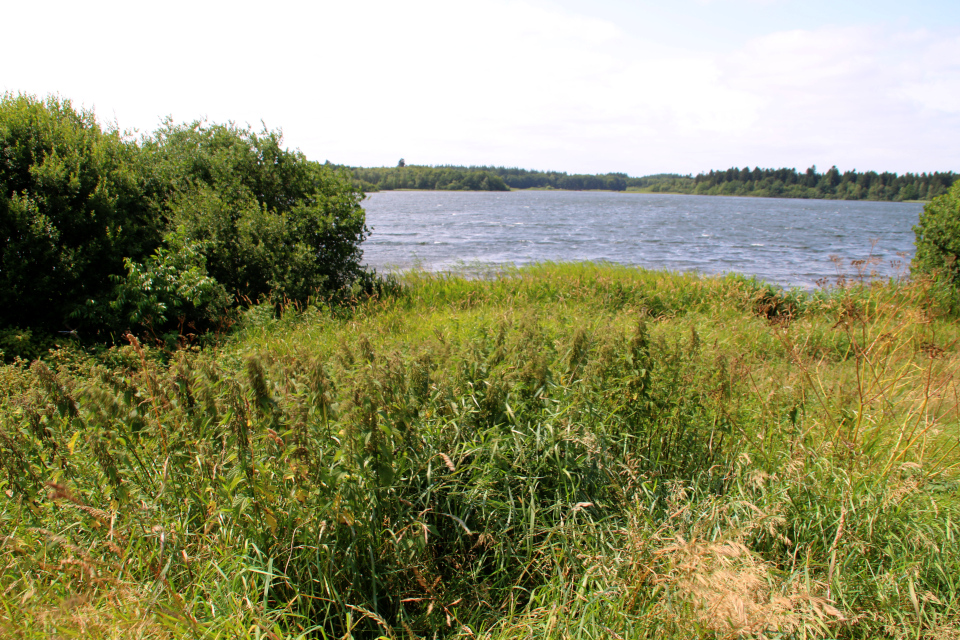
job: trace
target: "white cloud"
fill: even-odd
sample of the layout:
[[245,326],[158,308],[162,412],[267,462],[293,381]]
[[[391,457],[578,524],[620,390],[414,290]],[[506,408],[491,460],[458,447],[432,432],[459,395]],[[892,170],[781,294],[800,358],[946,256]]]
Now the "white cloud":
[[926,109],[952,114],[960,114],[960,37],[939,39],[930,38],[931,42],[925,45],[921,43],[918,64],[902,70],[905,80],[898,95],[921,105]]
[[956,43],[930,33],[898,33],[879,28],[846,28],[826,27],[816,30],[777,33],[750,41],[741,49],[721,61],[728,84],[762,96],[765,102],[753,133],[766,142],[768,157],[786,156],[788,152],[848,168],[906,170],[956,169],[960,155],[954,150],[958,141],[957,120],[929,111],[958,112],[954,98],[960,96],[960,73],[954,57],[944,56],[942,51]]
[[18,2],[7,9],[6,51],[19,53],[0,58],[2,88],[39,94],[55,92],[97,109],[100,118],[151,131],[166,113],[181,121],[198,117],[282,126],[289,142],[315,159],[356,164],[393,164],[401,156],[414,163],[493,163],[575,171],[623,170],[636,174],[666,170],[694,171],[733,164],[789,165],[837,163],[843,167],[914,170],[957,168],[960,40],[928,32],[895,33],[878,28],[837,28],[775,33],[749,41],[732,53],[705,53],[665,47],[609,22],[542,4],[510,0],[475,3],[436,0],[331,2],[211,2],[172,0],[158,9],[143,3]]

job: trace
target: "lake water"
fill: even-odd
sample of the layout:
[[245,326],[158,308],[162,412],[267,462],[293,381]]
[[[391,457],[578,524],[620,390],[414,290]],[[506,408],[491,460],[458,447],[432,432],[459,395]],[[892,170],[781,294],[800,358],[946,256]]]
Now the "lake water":
[[884,278],[905,271],[914,252],[912,226],[916,223],[923,204],[596,192],[530,191],[500,192],[472,192],[403,191],[373,193],[365,202],[368,226],[374,231],[364,245],[364,262],[380,270],[406,269],[416,265],[429,271],[549,261],[605,261],[655,268],[706,273],[740,272],[786,286],[813,287],[819,278],[836,278],[839,269],[852,276],[857,271],[850,261],[875,258],[871,268]]

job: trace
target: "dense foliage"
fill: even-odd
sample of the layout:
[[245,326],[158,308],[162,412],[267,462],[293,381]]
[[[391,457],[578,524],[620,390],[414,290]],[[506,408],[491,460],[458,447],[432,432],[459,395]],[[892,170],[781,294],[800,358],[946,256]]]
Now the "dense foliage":
[[250,308],[239,332],[216,350],[182,351],[168,362],[136,343],[93,358],[65,349],[41,362],[0,367],[0,633],[4,638],[93,637],[175,638],[631,638],[953,638],[960,632],[960,502],[957,491],[958,325],[941,310],[927,281],[847,288],[814,297],[786,296],[742,277],[704,278],[601,265],[539,265],[484,279],[410,273],[400,293],[340,309],[275,315],[272,308]]
[[179,125],[169,122],[152,135],[138,141],[101,127],[92,112],[74,109],[68,100],[4,95],[0,107],[0,333],[57,332],[103,339],[129,329],[149,328],[156,333],[202,330],[220,323],[239,302],[266,299],[303,302],[312,296],[333,296],[361,279],[360,246],[367,232],[360,203],[363,195],[348,177],[282,147],[279,132],[197,122]]
[[926,204],[917,224],[914,228],[917,248],[912,264],[912,270],[916,273],[936,273],[946,282],[954,286],[960,285],[960,180],[948,192],[937,197]]
[[835,167],[822,174],[812,167],[801,173],[794,169],[734,168],[728,170],[712,171],[695,176],[661,175],[629,179],[628,186],[646,191],[689,194],[831,199],[892,201],[929,200],[943,193],[957,180],[957,174],[946,172],[907,174],[847,171],[842,173]]
[[160,245],[163,230],[158,221],[159,184],[153,179],[150,164],[138,147],[124,139],[117,131],[103,131],[92,112],[74,110],[69,102],[51,98],[43,102],[29,97],[5,95],[0,102],[0,329],[16,325],[50,331],[83,324],[77,313],[82,313],[87,302],[110,300],[113,290],[112,276],[125,273],[124,258],[142,259]]
[[186,125],[167,124],[143,144],[144,151],[153,157],[162,184],[167,187],[163,204],[168,246],[183,255],[191,245],[205,261],[207,273],[236,297],[254,300],[263,297],[302,302],[315,294],[338,292],[360,278],[361,243],[365,237],[364,211],[360,205],[363,196],[347,177],[326,166],[307,161],[302,154],[282,149],[280,133],[267,131],[258,133],[232,125],[205,125],[199,122]]

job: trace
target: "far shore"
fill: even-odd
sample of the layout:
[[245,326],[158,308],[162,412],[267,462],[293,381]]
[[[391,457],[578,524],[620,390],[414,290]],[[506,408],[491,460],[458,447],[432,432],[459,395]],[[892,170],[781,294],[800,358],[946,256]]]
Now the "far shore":
[[507,191],[471,190],[419,189],[410,189],[406,188],[371,191],[367,192],[368,195],[383,192],[417,192],[456,193],[500,193],[538,191],[559,192],[606,193],[615,193],[653,195],[676,195],[714,198],[715,197],[765,199],[802,200],[829,200],[855,202],[883,202],[897,204],[925,204],[930,200],[905,200],[899,201],[877,200],[850,200],[839,198],[802,198],[786,196],[774,196],[731,194],[696,194],[671,191],[653,191],[648,188],[642,188],[630,187],[623,191],[599,189],[587,190],[579,190],[561,189],[550,187],[534,187],[525,189],[513,188]]

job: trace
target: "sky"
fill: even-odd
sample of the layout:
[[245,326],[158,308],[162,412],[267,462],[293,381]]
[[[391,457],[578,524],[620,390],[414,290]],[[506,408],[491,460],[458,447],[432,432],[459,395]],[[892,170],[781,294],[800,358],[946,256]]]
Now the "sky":
[[283,131],[285,144],[312,159],[356,166],[394,166],[401,157],[409,164],[493,165],[584,173],[624,172],[636,176],[748,166],[911,172],[960,170],[960,9],[954,0],[803,0],[591,0],[449,0],[181,1],[152,2],[0,0],[5,25],[0,90],[42,96],[56,94],[96,113],[101,123],[148,135],[168,116],[177,121],[233,122]]

